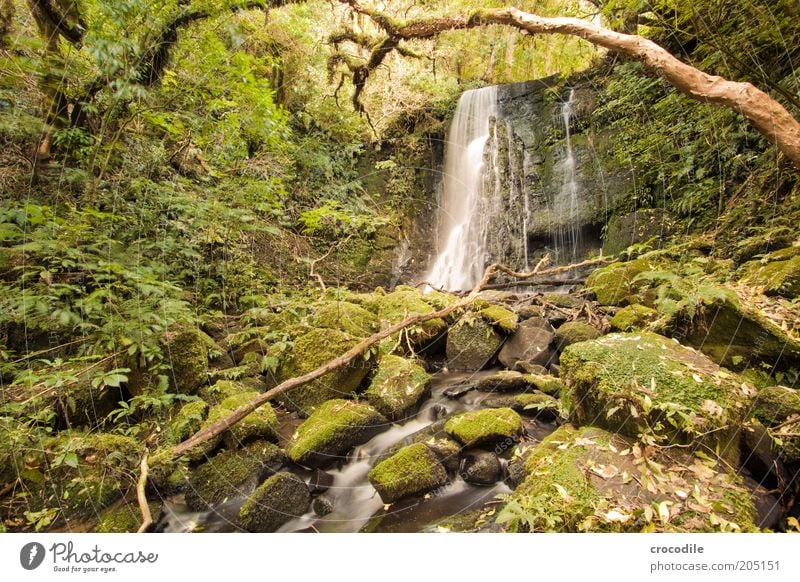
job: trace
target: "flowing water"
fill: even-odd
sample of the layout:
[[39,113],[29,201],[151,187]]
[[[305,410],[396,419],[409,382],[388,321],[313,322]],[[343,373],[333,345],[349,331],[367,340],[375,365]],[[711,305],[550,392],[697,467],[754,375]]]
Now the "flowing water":
[[[490,394],[471,390],[454,397],[448,397],[444,391],[455,386],[472,385],[486,372],[474,374],[441,372],[433,375],[431,395],[420,407],[417,414],[405,421],[392,424],[389,428],[353,450],[344,462],[325,471],[333,478],[332,486],[322,494],[332,505],[333,511],[324,516],[317,515],[313,510],[286,523],[279,531],[357,532],[362,531],[407,532],[425,531],[440,520],[481,507],[499,494],[512,491],[502,479],[490,486],[480,486],[467,483],[456,473],[448,484],[421,498],[413,498],[386,506],[366,477],[372,467],[404,445],[429,439],[436,434],[440,434],[446,417],[461,412],[478,409]],[[161,520],[160,528],[166,532],[196,531],[215,532],[238,531],[237,518],[239,509],[247,496],[256,486],[254,482],[241,491],[241,495],[205,512],[189,512],[176,499],[166,504],[167,515]],[[527,419],[525,423],[528,440],[540,440],[555,429],[555,425]],[[309,482],[312,473],[302,467],[290,466],[290,470]],[[503,452],[510,453],[513,447],[505,447]]]
[[570,125],[575,99],[575,93],[574,89],[570,91],[568,100],[563,102],[560,112],[565,134],[566,146],[566,152],[564,158],[558,165],[556,169],[561,178],[562,183],[559,195],[555,202],[555,213],[558,218],[558,226],[554,233],[554,245],[555,263],[560,264],[573,263],[578,261],[578,254],[581,243],[581,232],[579,220],[579,209],[578,184],[576,178],[576,160],[572,142],[571,129]]
[[486,254],[487,230],[489,216],[482,194],[482,170],[484,161],[484,147],[489,137],[491,119],[497,116],[497,87],[487,87],[481,89],[466,91],[461,96],[454,115],[445,150],[444,172],[440,195],[437,258],[425,280],[435,287],[450,290],[465,290],[473,287],[479,280],[483,272]]

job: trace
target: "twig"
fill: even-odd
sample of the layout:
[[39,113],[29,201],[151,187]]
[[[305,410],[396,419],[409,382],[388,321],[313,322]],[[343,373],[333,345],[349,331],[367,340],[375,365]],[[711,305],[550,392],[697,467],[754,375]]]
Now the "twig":
[[142,523],[137,532],[138,533],[143,533],[147,531],[153,523],[153,521],[145,491],[149,472],[148,465],[148,456],[146,451],[142,458],[140,466],[140,474],[137,486],[137,499],[140,511],[142,515]]
[[173,448],[172,459],[178,459],[197,446],[224,432],[261,406],[279,395],[306,384],[349,364],[374,345],[408,327],[434,319],[447,317],[450,313],[470,305],[497,272],[501,272],[522,278],[526,278],[545,273],[562,272],[588,265],[607,261],[609,259],[596,259],[572,265],[558,267],[544,271],[539,270],[549,262],[549,255],[545,255],[531,272],[518,273],[502,265],[495,263],[487,268],[482,279],[467,296],[440,310],[430,313],[411,316],[363,340],[346,352],[311,371],[301,376],[289,379],[261,394],[229,415],[200,431]]

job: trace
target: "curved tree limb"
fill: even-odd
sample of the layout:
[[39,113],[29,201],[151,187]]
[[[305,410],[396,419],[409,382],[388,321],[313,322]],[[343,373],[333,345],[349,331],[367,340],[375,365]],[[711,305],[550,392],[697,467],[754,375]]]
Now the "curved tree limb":
[[137,484],[137,500],[140,511],[142,515],[142,523],[136,533],[143,533],[147,531],[153,523],[152,515],[149,506],[145,491],[149,473],[148,462],[148,456],[146,452],[142,458],[140,465],[140,475]]
[[498,263],[490,265],[486,270],[480,282],[464,297],[445,308],[428,314],[411,316],[363,340],[348,351],[304,375],[284,381],[277,386],[261,394],[223,419],[200,431],[173,448],[172,459],[178,459],[197,446],[224,432],[261,406],[279,395],[301,386],[349,364],[379,342],[408,327],[434,319],[446,317],[453,312],[468,306],[475,301],[480,293],[497,273],[504,273],[523,278],[564,272],[580,267],[608,262],[607,258],[594,259],[573,265],[562,266],[543,270],[549,261],[549,255],[543,257],[532,271],[522,273],[516,272]]
[[362,5],[356,0],[338,0],[349,5],[353,11],[369,17],[393,41],[432,38],[445,31],[467,29],[492,24],[511,26],[529,34],[562,34],[576,36],[594,44],[638,60],[647,67],[658,72],[679,91],[697,100],[731,108],[744,116],[751,125],[800,169],[800,123],[777,101],[750,83],[731,81],[719,76],[709,74],[681,61],[655,42],[637,35],[617,32],[580,19],[563,17],[547,18],[512,8],[480,10],[468,16],[460,16],[421,18],[406,22],[395,20],[384,13]]

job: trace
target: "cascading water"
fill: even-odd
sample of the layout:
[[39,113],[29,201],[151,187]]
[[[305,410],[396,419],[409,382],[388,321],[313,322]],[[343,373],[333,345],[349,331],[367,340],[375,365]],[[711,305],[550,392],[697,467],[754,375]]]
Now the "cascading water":
[[579,220],[579,208],[578,184],[576,180],[576,161],[572,141],[570,122],[573,112],[573,107],[575,100],[575,90],[571,89],[568,100],[561,105],[561,116],[565,134],[566,148],[565,158],[557,165],[557,170],[561,177],[562,183],[558,198],[554,203],[555,213],[558,218],[558,224],[554,234],[554,246],[555,262],[560,264],[572,262],[577,262],[579,249],[581,245],[581,234]]
[[482,196],[482,173],[485,145],[490,135],[490,120],[497,115],[497,87],[487,87],[481,89],[466,91],[459,100],[446,145],[444,171],[439,209],[439,225],[438,256],[426,279],[432,286],[449,290],[464,290],[473,287],[481,277],[486,259],[488,212]]

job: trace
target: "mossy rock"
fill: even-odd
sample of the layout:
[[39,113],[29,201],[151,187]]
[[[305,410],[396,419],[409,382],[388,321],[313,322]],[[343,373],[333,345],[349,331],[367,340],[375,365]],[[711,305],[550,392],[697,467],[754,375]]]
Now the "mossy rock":
[[487,398],[481,402],[483,406],[489,408],[508,408],[526,416],[536,417],[545,420],[553,420],[559,417],[561,412],[559,401],[553,397],[549,395],[537,392],[529,392],[531,393],[500,395],[497,395]]
[[577,343],[595,339],[603,335],[596,328],[585,322],[580,321],[564,322],[555,332],[556,340],[556,345],[562,350],[569,346]]
[[446,352],[447,356],[448,368],[452,370],[475,371],[480,370],[488,364],[502,345],[503,338],[494,330],[492,326],[480,318],[475,318],[468,314],[450,328],[447,337]]
[[169,422],[164,431],[166,444],[171,445],[176,445],[199,431],[207,415],[209,407],[205,401],[201,400],[184,403]]
[[[306,416],[325,401],[352,395],[371,369],[371,363],[357,357],[356,360],[313,381],[282,394],[277,399],[281,404]],[[359,342],[358,338],[338,330],[314,328],[296,339],[294,343],[293,355],[289,360],[281,365],[279,372],[279,381],[284,381],[308,373],[348,351]]]
[[200,330],[192,327],[184,327],[166,333],[163,339],[164,351],[171,366],[169,375],[172,391],[181,394],[194,394],[200,386],[206,382],[209,368],[209,360],[219,357],[223,352],[213,339]]
[[189,465],[192,455],[184,455],[177,459],[173,457],[175,446],[168,446],[155,450],[148,458],[149,469],[148,478],[148,485],[154,489],[162,499],[168,496],[184,492],[189,478]]
[[419,364],[395,355],[386,355],[380,361],[377,371],[364,395],[368,402],[372,406],[387,418],[393,420],[401,419],[418,404],[425,394],[429,393],[431,376]]
[[510,334],[517,330],[518,324],[518,318],[516,313],[499,305],[491,305],[480,310],[481,317],[496,328],[506,334]]
[[[752,261],[745,264],[740,271],[742,282],[761,291],[766,295],[776,295],[788,298],[794,298],[800,295],[800,256],[796,256],[783,260],[775,260],[777,254],[778,258],[788,253],[771,253],[762,260]],[[800,249],[800,247],[791,247],[791,249]]]
[[574,344],[566,349],[561,357],[562,374],[566,380],[567,388],[562,394],[562,400],[580,424],[593,424],[633,437],[646,432],[662,438],[668,443],[692,443],[703,446],[708,453],[718,454],[735,465],[738,455],[738,433],[755,391],[734,374],[724,370],[702,354],[675,341],[655,334],[642,332],[608,335],[596,340]]
[[[136,533],[142,523],[142,516],[136,500],[130,500],[104,510],[99,516],[99,520],[92,531],[95,533]],[[153,520],[157,520],[161,510],[161,502],[151,501],[148,505]]]
[[[45,423],[57,429],[96,427],[103,423],[108,414],[115,410],[125,398],[121,388],[112,386],[96,387],[92,385],[93,376],[85,362],[67,362],[60,365],[53,365],[36,371],[44,375],[59,376],[58,388],[40,383],[21,382],[4,386],[0,391],[3,400],[13,404],[13,414],[38,418],[40,422]],[[102,369],[95,372],[102,373]]]
[[625,332],[646,328],[651,323],[655,321],[659,316],[657,311],[643,305],[638,304],[634,304],[622,308],[611,318],[610,323],[614,330]]
[[771,229],[759,234],[736,242],[731,256],[738,263],[743,263],[757,256],[791,245],[797,236],[796,232],[790,227],[783,226]]
[[[277,438],[278,419],[270,403],[265,403],[228,429],[221,435],[227,447],[233,449],[248,441],[258,438],[271,439]],[[218,404],[210,409],[206,420],[201,428],[209,427],[233,413],[237,409],[247,404],[258,396],[258,391],[242,393],[227,397]]]
[[328,401],[319,406],[309,418],[299,426],[286,448],[287,454],[291,460],[302,465],[314,467],[321,467],[339,460],[354,446],[367,441],[387,422],[386,418],[371,406],[367,404],[338,399]]
[[305,483],[297,476],[287,472],[279,472],[262,483],[250,496],[240,509],[239,517],[242,527],[249,532],[267,533],[275,531],[289,521],[306,513],[311,503],[311,496]]
[[34,448],[24,452],[24,466],[19,467],[18,474],[29,494],[26,500],[29,511],[35,512],[47,508],[59,507],[60,517],[66,520],[68,525],[71,520],[95,516],[126,492],[134,490],[138,477],[143,447],[133,439],[117,434],[94,432],[65,431],[38,442]]
[[198,391],[197,394],[201,399],[213,405],[218,404],[228,398],[248,392],[252,392],[252,388],[240,381],[226,380],[218,380],[213,384],[201,387]]
[[380,329],[380,321],[375,314],[360,306],[343,301],[327,302],[317,308],[312,319],[312,324],[316,327],[321,328],[336,329],[358,337],[365,337],[371,335]]
[[557,307],[569,309],[578,309],[583,305],[584,300],[569,294],[552,292],[548,293],[544,293],[541,298],[541,301],[545,304],[553,305]]
[[286,459],[284,453],[274,444],[261,441],[256,441],[246,445],[242,448],[225,450],[190,471],[185,494],[186,503],[192,510],[201,511],[221,503],[228,499],[239,497],[249,494],[258,482],[266,476],[275,472],[284,464]]
[[641,273],[652,270],[651,266],[646,259],[638,259],[630,262],[617,262],[594,270],[587,279],[585,286],[595,292],[598,302],[602,305],[617,305],[627,298],[633,295],[644,286],[644,283],[635,282],[634,278]]
[[772,386],[761,389],[758,393],[753,408],[753,416],[765,425],[771,427],[780,424],[793,415],[800,415],[800,390],[793,389],[783,386]]
[[472,411],[459,414],[448,419],[444,426],[445,432],[468,448],[505,440],[515,440],[523,431],[522,421],[518,413],[509,408],[491,409]]
[[384,503],[392,503],[402,498],[424,494],[448,483],[448,477],[444,468],[439,461],[435,453],[422,443],[416,443],[405,447],[395,454],[376,465],[368,474],[368,478],[379,494]]
[[564,382],[560,379],[549,375],[529,374],[525,376],[529,382],[538,390],[546,394],[554,396],[560,394],[564,387]]
[[673,232],[675,222],[673,217],[662,209],[639,209],[634,212],[625,215],[612,217],[606,226],[603,244],[603,251],[604,255],[612,256],[625,251],[628,247],[645,243],[649,241],[659,243]]
[[[379,317],[383,325],[387,327],[400,322],[409,317],[416,315],[427,315],[437,310],[429,303],[430,299],[419,290],[404,286],[399,286],[393,292],[381,297],[379,305]],[[444,333],[447,327],[446,322],[438,317],[419,324],[409,331],[415,344],[420,345]]]
[[[734,529],[733,523],[742,531],[755,531],[756,510],[749,492],[736,477],[728,474],[712,463],[679,449],[653,454],[643,463],[643,454],[633,441],[595,427],[574,428],[570,425],[563,425],[532,450],[524,461],[523,480],[512,495],[510,502],[499,515],[512,531],[579,532],[584,531],[639,532],[645,531],[704,532]],[[658,508],[663,502],[662,510],[668,510],[670,518],[659,518]],[[694,495],[685,495],[699,482],[703,483]],[[686,467],[680,471],[667,468],[675,466]]]
[[706,354],[719,364],[736,369],[755,365],[759,362],[765,362],[778,371],[800,367],[800,340],[790,335],[776,323],[759,312],[757,308],[743,303],[730,294],[723,300],[719,300],[704,307],[700,316],[695,319],[691,329],[682,340]]
[[479,378],[476,384],[476,389],[480,391],[489,392],[508,392],[521,391],[534,388],[530,376],[514,371],[502,370]]

